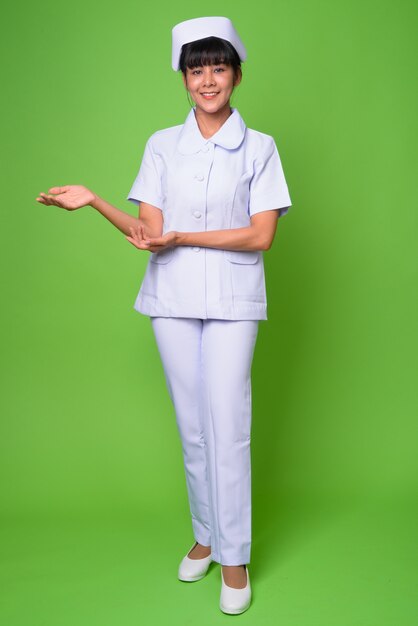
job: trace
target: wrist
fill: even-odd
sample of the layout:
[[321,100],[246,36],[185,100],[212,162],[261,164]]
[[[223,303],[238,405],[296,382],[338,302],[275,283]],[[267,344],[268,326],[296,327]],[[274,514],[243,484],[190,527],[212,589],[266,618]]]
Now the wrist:
[[99,196],[98,196],[93,192],[91,192],[93,197],[91,201],[88,204],[88,206],[90,206],[93,208],[97,209],[97,205],[99,201]]

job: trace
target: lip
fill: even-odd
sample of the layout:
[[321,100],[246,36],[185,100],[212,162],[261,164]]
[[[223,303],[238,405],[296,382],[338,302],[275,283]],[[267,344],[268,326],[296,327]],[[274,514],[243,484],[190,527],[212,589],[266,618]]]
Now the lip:
[[219,92],[215,92],[217,93],[214,93],[214,95],[208,96],[203,93],[200,94],[202,97],[208,100],[214,99],[218,94],[219,96]]

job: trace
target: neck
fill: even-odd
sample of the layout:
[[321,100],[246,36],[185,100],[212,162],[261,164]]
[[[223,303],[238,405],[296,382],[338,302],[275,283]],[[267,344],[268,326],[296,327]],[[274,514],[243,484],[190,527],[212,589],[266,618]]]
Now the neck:
[[196,106],[195,113],[196,120],[200,131],[202,135],[206,140],[217,132],[232,113],[232,112],[229,102],[221,109],[213,113],[209,113]]

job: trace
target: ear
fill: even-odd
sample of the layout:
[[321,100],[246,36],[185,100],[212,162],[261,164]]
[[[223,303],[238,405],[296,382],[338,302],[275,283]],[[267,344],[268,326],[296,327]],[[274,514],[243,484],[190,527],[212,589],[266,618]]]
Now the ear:
[[234,87],[238,86],[240,83],[242,79],[242,71],[240,67],[238,67],[237,71],[237,75],[235,79],[234,80]]
[[185,86],[186,90],[188,90],[187,85],[187,81],[185,75],[184,76],[183,72],[181,72],[182,77],[184,86]]

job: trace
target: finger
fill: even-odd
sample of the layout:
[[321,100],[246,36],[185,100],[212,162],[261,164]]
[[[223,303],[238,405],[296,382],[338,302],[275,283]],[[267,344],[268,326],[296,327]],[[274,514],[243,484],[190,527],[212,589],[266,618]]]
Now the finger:
[[43,203],[48,206],[50,206],[52,204],[49,199],[45,196],[42,199]]
[[150,238],[146,235],[145,230],[145,226],[142,226],[142,236],[144,243],[146,243],[148,246],[151,242],[150,241]]
[[59,198],[58,196],[50,196],[51,201],[53,205],[59,207],[59,208],[63,208],[67,210],[71,210],[66,206],[65,206]]
[[49,200],[48,199],[47,194],[46,194],[43,192],[42,191],[39,195],[41,199],[45,204],[49,204]]
[[133,238],[128,236],[125,236],[126,239],[136,247],[139,249],[143,250],[147,249],[142,245]]
[[136,234],[135,229],[131,226],[129,226],[129,230],[131,234],[131,238],[135,239],[136,241]]
[[70,190],[68,185],[66,186],[61,186],[51,187],[48,191],[48,193],[57,194],[63,193]]
[[137,235],[140,240],[143,240],[144,238],[143,225],[141,224],[139,224],[136,229]]
[[48,195],[47,198],[48,200],[52,205],[59,206],[57,203],[57,202],[54,196],[50,195]]
[[55,196],[47,194],[41,193],[42,197],[46,200],[47,204],[52,205],[50,204],[55,204]]
[[137,243],[132,237],[126,236],[126,238],[130,243],[136,247],[138,247],[138,244]]
[[136,227],[136,235],[138,242],[144,243],[144,236],[142,228],[143,228],[142,225]]

